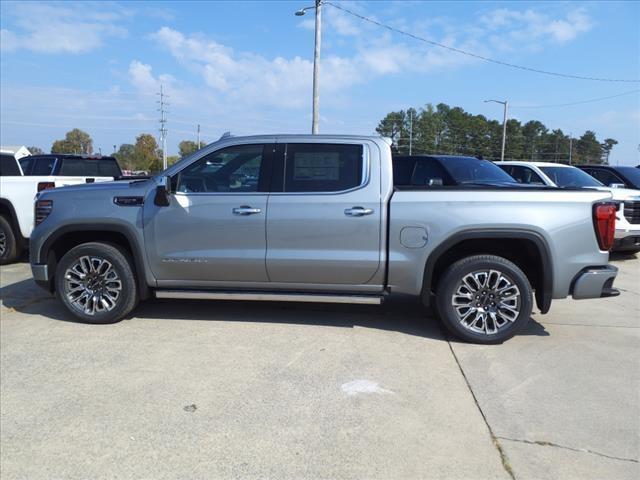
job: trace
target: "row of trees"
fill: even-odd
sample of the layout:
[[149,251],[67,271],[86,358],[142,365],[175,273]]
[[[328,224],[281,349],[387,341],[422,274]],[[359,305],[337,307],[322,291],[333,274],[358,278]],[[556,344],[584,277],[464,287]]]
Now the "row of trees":
[[[413,154],[460,154],[478,156],[488,159],[495,160],[500,158],[502,137],[502,124],[495,120],[490,120],[482,115],[473,115],[460,108],[440,103],[435,107],[428,103],[424,108],[403,110],[389,113],[380,121],[376,129],[379,134],[391,138],[395,147],[399,153],[408,154],[410,145]],[[571,163],[607,163],[611,150],[618,142],[614,139],[608,138],[600,142],[593,131],[588,130],[578,138],[572,138],[560,129],[549,130],[541,121],[532,120],[523,124],[516,119],[507,120],[507,138],[505,150],[505,159],[560,162],[568,163],[571,156]]]
[[[123,169],[138,171],[159,171],[162,167],[162,150],[158,145],[154,135],[144,133],[137,136],[134,144],[125,143],[120,145],[119,149],[113,154]],[[88,133],[76,128],[66,133],[64,139],[54,141],[50,153],[93,154],[93,140]],[[168,156],[168,165],[172,164],[181,158],[196,151],[204,146],[203,142],[198,145],[195,141],[184,140],[179,143],[179,156]],[[40,154],[44,151],[37,147],[29,147],[31,154]]]
[[[501,158],[502,126],[500,122],[488,119],[482,115],[473,115],[460,108],[441,103],[434,107],[431,103],[420,109],[412,108],[389,113],[379,122],[376,131],[380,134],[391,138],[397,153],[408,154],[410,150],[413,154],[429,153],[474,155],[493,160]],[[618,142],[614,139],[607,138],[600,142],[593,131],[588,130],[578,138],[572,138],[560,129],[549,130],[541,121],[533,120],[523,123],[511,118],[507,123],[507,135],[505,158],[512,159],[580,163],[607,163],[612,149]],[[123,143],[114,154],[123,169],[134,170],[159,171],[162,166],[162,152],[153,135],[144,133],[137,136],[134,144]],[[93,140],[89,134],[77,128],[66,133],[65,138],[54,142],[51,149],[52,153],[93,154]],[[179,156],[168,156],[169,165],[201,148],[204,144],[188,140],[179,142]],[[32,153],[42,152],[38,147],[30,147]]]

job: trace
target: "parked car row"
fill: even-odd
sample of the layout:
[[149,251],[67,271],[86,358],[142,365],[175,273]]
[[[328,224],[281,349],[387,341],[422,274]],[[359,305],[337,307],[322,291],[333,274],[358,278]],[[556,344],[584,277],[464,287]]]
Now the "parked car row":
[[30,245],[31,270],[38,285],[56,294],[69,313],[90,324],[121,321],[145,298],[287,301],[380,304],[389,296],[413,296],[434,307],[445,324],[456,336],[474,343],[496,343],[510,338],[527,324],[535,301],[542,314],[548,312],[553,298],[595,298],[619,295],[613,284],[618,269],[608,264],[608,252],[613,242],[616,210],[609,191],[571,189],[519,184],[492,162],[471,157],[439,156],[392,158],[389,142],[379,137],[307,135],[227,137],[178,162],[154,178],[67,187],[39,192],[36,202],[37,218]]
[[48,189],[75,184],[110,181],[121,176],[121,170],[115,158],[57,154],[49,155],[22,156],[18,160],[10,151],[0,151],[0,264],[12,263],[27,246],[34,224],[34,198],[38,192]]
[[[519,183],[531,185],[544,185],[563,188],[586,188],[610,192],[617,206],[615,240],[613,250],[634,253],[640,252],[640,190],[636,189],[624,188],[628,185],[635,186],[636,176],[640,178],[640,170],[632,167],[601,167],[587,166],[577,167],[563,164],[544,162],[507,161],[495,163],[499,166]],[[596,175],[603,179],[613,182],[606,185],[598,180]]]

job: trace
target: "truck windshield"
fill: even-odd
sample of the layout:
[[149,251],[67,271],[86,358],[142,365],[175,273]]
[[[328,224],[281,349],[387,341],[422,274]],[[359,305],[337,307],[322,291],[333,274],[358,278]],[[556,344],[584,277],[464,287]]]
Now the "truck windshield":
[[516,183],[514,179],[499,167],[489,161],[468,157],[450,157],[452,158],[441,159],[441,163],[448,172],[458,184],[471,183]]
[[603,184],[585,172],[575,167],[558,167],[553,166],[549,167],[540,167],[543,172],[559,187],[598,187],[603,186]]

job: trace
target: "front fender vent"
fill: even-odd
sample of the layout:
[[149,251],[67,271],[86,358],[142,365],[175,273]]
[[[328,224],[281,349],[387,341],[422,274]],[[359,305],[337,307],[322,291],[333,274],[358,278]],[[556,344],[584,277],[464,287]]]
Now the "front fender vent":
[[144,197],[138,196],[119,196],[114,198],[114,204],[121,206],[142,206],[144,202]]

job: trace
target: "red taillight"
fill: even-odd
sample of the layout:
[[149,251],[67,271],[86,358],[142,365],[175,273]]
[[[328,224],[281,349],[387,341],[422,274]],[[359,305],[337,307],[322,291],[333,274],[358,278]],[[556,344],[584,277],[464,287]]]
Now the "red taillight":
[[39,182],[37,185],[37,191],[39,192],[44,190],[51,189],[55,188],[55,183],[53,182]]
[[602,250],[608,251],[613,247],[615,231],[616,209],[615,204],[610,203],[594,204],[593,215],[594,226],[599,247]]

